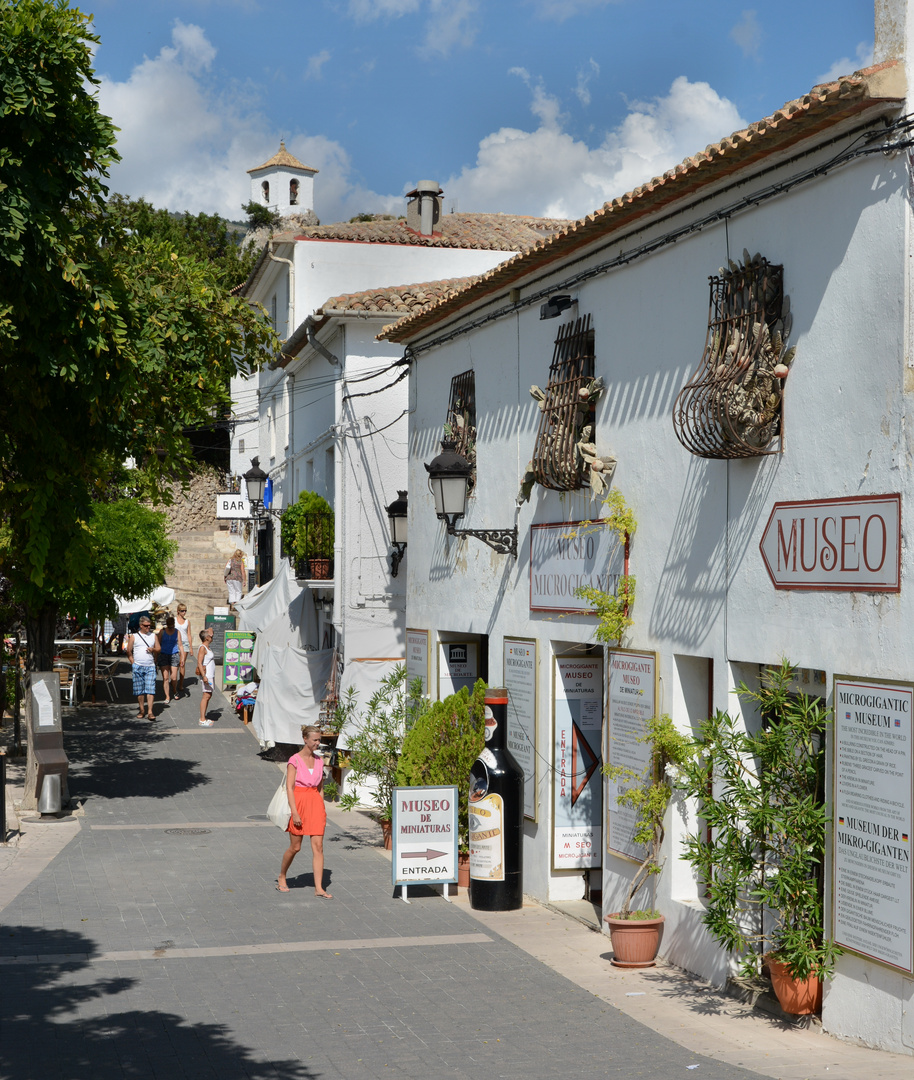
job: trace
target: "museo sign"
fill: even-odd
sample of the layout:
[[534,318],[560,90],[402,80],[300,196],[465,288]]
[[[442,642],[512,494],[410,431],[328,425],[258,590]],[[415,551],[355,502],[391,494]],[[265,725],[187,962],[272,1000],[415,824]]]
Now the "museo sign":
[[567,522],[532,525],[531,530],[530,590],[530,611],[593,614],[592,608],[574,593],[581,586],[590,586],[613,593],[624,570],[624,546],[604,519],[589,522]]
[[886,495],[775,503],[760,543],[760,551],[775,588],[789,590],[900,592],[901,520],[901,494]]

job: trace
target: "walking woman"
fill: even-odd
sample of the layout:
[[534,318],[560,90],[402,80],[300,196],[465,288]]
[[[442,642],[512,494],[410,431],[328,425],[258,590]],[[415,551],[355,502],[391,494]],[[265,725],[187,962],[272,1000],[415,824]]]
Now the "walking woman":
[[201,681],[202,695],[201,700],[199,725],[207,727],[213,726],[213,720],[206,717],[207,709],[214,689],[215,673],[215,658],[211,648],[214,631],[212,627],[208,627],[198,633],[201,643],[197,653],[196,672]]
[[180,658],[182,653],[179,636],[173,616],[168,616],[163,627],[156,634],[159,644],[158,664],[162,672],[165,704],[169,704],[172,697],[172,687],[177,685]]
[[160,647],[158,639],[152,631],[151,617],[145,613],[140,616],[138,629],[127,637],[127,655],[132,668],[133,692],[138,701],[138,719],[156,720],[153,710],[156,675],[155,656],[159,651]]
[[185,604],[178,603],[175,624],[180,638],[181,650],[179,662],[179,682],[176,696],[183,696],[185,689],[185,667],[187,657],[191,651],[192,632],[189,620],[187,616],[187,608]]
[[290,834],[290,847],[283,853],[277,888],[281,892],[289,892],[286,875],[293,860],[301,849],[303,836],[310,836],[312,863],[316,895],[325,898],[333,898],[323,887],[323,839],[326,823],[326,812],[322,796],[323,778],[323,760],[316,752],[320,742],[320,728],[308,725],[301,728],[304,744],[303,749],[289,759],[286,772],[286,791],[291,813],[290,821],[286,831]]
[[227,589],[230,610],[234,608],[235,603],[241,599],[245,573],[244,554],[241,549],[237,549],[226,564],[224,570],[224,579]]

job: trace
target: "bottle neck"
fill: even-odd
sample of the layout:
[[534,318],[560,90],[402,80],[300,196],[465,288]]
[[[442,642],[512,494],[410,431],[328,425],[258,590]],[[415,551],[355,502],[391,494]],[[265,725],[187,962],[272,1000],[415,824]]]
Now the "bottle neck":
[[486,713],[485,720],[485,746],[491,749],[505,749],[506,745],[507,715],[508,700],[506,695],[493,698],[487,696],[485,704]]

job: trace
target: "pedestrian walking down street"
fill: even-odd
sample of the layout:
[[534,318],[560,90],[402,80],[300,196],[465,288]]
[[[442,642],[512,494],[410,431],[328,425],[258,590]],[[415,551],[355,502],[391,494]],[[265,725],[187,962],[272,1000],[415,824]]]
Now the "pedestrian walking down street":
[[245,573],[244,560],[244,555],[241,549],[237,549],[226,564],[224,572],[224,579],[227,587],[229,608],[233,608],[235,603],[241,599]]
[[169,704],[173,695],[173,690],[177,685],[179,669],[183,655],[183,649],[173,616],[168,616],[163,627],[156,633],[160,649],[158,659],[159,666],[162,672],[164,697],[165,704]]
[[179,634],[182,650],[180,654],[178,696],[183,696],[185,689],[185,672],[186,660],[192,649],[192,633],[190,623],[187,617],[187,608],[185,604],[178,603],[175,624]]
[[151,617],[147,614],[140,617],[138,630],[129,635],[127,642],[127,654],[132,667],[133,691],[138,701],[138,719],[156,720],[153,709],[156,675],[155,657],[160,648],[159,642],[152,630]]
[[196,672],[201,681],[202,694],[200,709],[200,726],[211,727],[213,723],[212,719],[207,718],[207,709],[214,689],[215,673],[215,657],[211,647],[214,631],[212,627],[207,627],[199,633],[201,644],[197,651]]
[[317,896],[330,899],[332,895],[323,889],[323,871],[324,867],[323,838],[326,826],[326,811],[322,795],[323,781],[323,759],[315,753],[320,744],[320,728],[310,725],[301,728],[304,744],[302,750],[289,759],[286,772],[286,791],[291,813],[288,829],[290,845],[283,855],[276,889],[281,892],[290,891],[285,877],[293,860],[301,849],[303,836],[310,836],[314,882]]

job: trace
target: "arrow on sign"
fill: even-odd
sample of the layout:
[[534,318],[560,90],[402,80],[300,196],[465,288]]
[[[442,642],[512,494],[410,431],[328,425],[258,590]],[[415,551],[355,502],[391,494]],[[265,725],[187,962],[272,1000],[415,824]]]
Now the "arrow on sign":
[[427,861],[448,855],[446,851],[439,851],[432,849],[427,849],[424,851],[418,850],[414,851],[400,852],[400,857],[404,859],[420,859],[424,857]]

